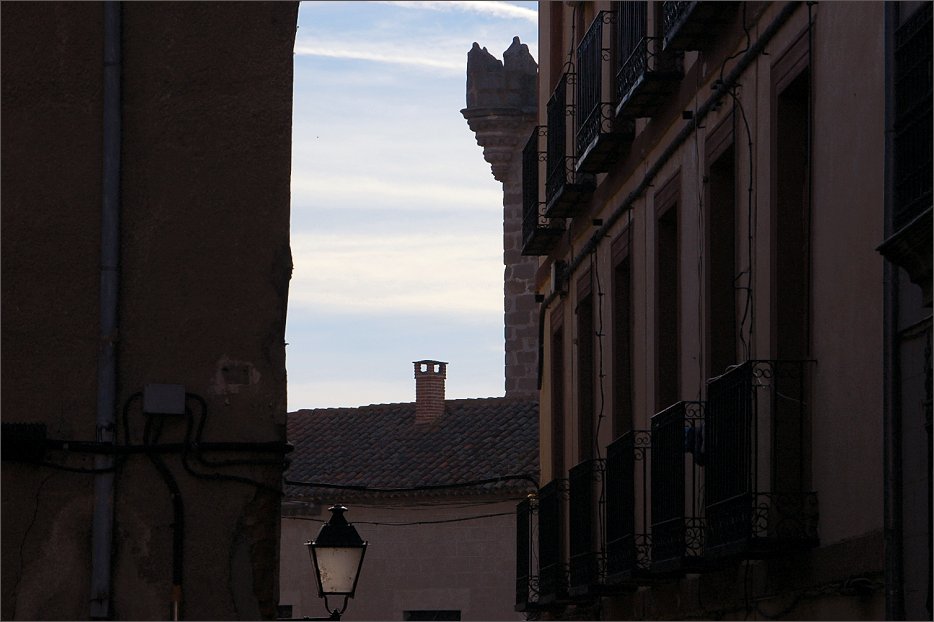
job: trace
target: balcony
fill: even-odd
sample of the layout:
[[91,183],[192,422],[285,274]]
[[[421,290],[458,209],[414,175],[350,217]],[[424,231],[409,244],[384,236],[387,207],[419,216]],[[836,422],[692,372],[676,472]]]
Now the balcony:
[[533,561],[536,557],[536,550],[534,538],[534,531],[537,508],[537,499],[526,499],[517,504],[516,517],[516,585],[515,610],[519,612],[532,611],[537,603],[538,585],[538,576],[534,573],[535,569]]
[[538,540],[539,564],[539,605],[546,605],[567,600],[568,568],[564,554],[565,533],[567,533],[566,508],[568,489],[568,481],[564,479],[554,479],[539,490]]
[[808,400],[809,361],[748,361],[709,382],[704,431],[706,463],[704,470],[705,508],[705,556],[713,558],[734,556],[746,559],[761,558],[797,548],[806,548],[818,545],[817,527],[818,513],[816,493],[808,491],[807,456],[809,421]]
[[704,523],[700,498],[704,462],[703,433],[703,402],[683,402],[675,404],[652,417],[651,426],[652,443],[651,470],[652,559],[650,568],[654,574],[676,574],[701,571],[704,567],[703,550]]
[[640,430],[625,433],[607,446],[606,471],[606,538],[607,542],[605,583],[609,585],[634,587],[648,583],[651,546],[651,538],[646,531],[648,526],[646,500],[648,491],[647,464],[651,442],[650,431]]
[[893,169],[892,234],[878,249],[886,258],[906,270],[911,281],[921,287],[923,304],[931,307],[932,295],[932,188],[934,161],[932,157],[932,62],[932,3],[923,3],[895,32],[894,71],[894,112]]
[[934,167],[932,160],[932,28],[932,5],[925,3],[895,31],[895,70],[894,87],[895,91],[894,184],[893,226],[896,232],[932,206],[932,179]]
[[602,550],[602,537],[599,518],[602,506],[605,460],[587,460],[573,467],[569,472],[569,540],[570,554],[569,575],[570,583],[568,591],[570,596],[586,596],[594,594],[602,580],[604,556]]
[[615,93],[604,77],[605,70],[609,76],[612,49],[610,45],[610,26],[616,23],[616,12],[600,11],[578,46],[577,98],[578,110],[576,132],[577,172],[591,174],[606,172],[611,166],[625,155],[626,149],[633,141],[635,133],[635,125],[632,119],[624,118],[617,120],[615,113]]
[[664,51],[680,51],[701,50],[708,46],[731,20],[739,2],[719,1],[664,1],[662,5],[664,33]]
[[576,83],[576,73],[564,73],[547,105],[547,157],[546,202],[545,216],[549,218],[560,218],[573,217],[579,214],[595,189],[595,181],[592,175],[577,171],[573,140],[569,145],[569,136],[573,136],[573,123],[576,110],[573,103],[568,103],[570,90]]
[[522,179],[523,215],[522,226],[522,255],[547,255],[559,240],[565,229],[563,221],[559,219],[549,219],[544,216],[544,201],[540,200],[541,194],[540,173],[546,161],[546,153],[543,147],[544,139],[547,134],[547,128],[538,125],[532,132],[523,150],[522,163],[523,168]]
[[642,2],[619,2],[615,43],[616,73],[616,116],[628,118],[652,117],[666,99],[675,89],[683,74],[681,53],[662,53],[662,38],[649,36],[647,29],[647,13],[650,3]]

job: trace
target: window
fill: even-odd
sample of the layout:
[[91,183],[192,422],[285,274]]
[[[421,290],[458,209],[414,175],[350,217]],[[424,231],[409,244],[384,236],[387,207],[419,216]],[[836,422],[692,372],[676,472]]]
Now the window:
[[[772,328],[773,358],[780,361],[800,361],[810,357],[810,235],[809,230],[811,157],[810,114],[811,78],[806,55],[806,38],[802,38],[773,65],[773,126],[775,139],[773,143],[773,208],[772,221],[774,253],[772,271]],[[772,491],[798,491],[807,489],[809,480],[809,427],[805,410],[792,400],[783,399],[776,402],[772,417]],[[782,375],[775,380],[775,395],[799,395],[807,403],[806,389],[798,388],[795,376]]]
[[577,366],[578,402],[577,406],[578,440],[578,462],[594,458],[595,433],[594,424],[595,399],[594,346],[595,335],[594,324],[594,302],[590,284],[590,273],[582,279],[582,285],[579,289],[579,301],[577,311]]
[[613,320],[613,412],[612,421],[614,438],[633,429],[632,380],[632,293],[631,278],[632,274],[628,240],[629,230],[613,247],[614,268],[612,284],[613,308],[612,314]]
[[550,354],[551,358],[551,430],[552,434],[551,445],[551,457],[553,478],[561,478],[565,476],[564,448],[564,335],[562,323],[564,318],[553,316],[553,322],[557,322],[552,331]]
[[656,274],[655,278],[656,396],[656,412],[679,400],[680,384],[680,343],[679,332],[680,302],[679,279],[679,234],[678,203],[681,176],[677,175],[656,194]]
[[[893,208],[895,231],[909,223],[932,204],[932,27],[932,8],[930,3],[924,3],[903,20],[895,34],[895,92],[894,183],[895,199]],[[908,12],[908,3],[898,3],[899,12]]]
[[809,72],[805,69],[777,96],[775,155],[776,170],[775,185],[776,210],[773,221],[775,225],[775,263],[773,274],[775,309],[775,358],[783,360],[797,360],[806,358],[808,351],[809,289],[808,285],[809,259],[807,223],[809,167],[809,101],[810,87]]
[[740,279],[736,266],[736,161],[733,140],[733,117],[711,132],[707,140],[707,193],[706,242],[704,247],[707,285],[707,306],[706,323],[708,376],[718,376],[737,361],[736,344],[736,288],[746,286],[749,278],[748,272],[744,280]]

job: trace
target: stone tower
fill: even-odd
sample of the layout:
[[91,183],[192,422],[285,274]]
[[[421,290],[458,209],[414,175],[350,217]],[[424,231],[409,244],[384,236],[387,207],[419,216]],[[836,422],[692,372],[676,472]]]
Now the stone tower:
[[504,53],[502,63],[475,42],[468,54],[466,108],[461,111],[483,151],[484,158],[491,166],[492,174],[503,186],[504,309],[505,363],[505,397],[537,398],[537,368],[538,364],[537,323],[538,317],[534,294],[534,275],[539,263],[536,257],[522,255],[522,149],[536,123],[536,100],[537,66],[527,47],[515,36],[512,43]]

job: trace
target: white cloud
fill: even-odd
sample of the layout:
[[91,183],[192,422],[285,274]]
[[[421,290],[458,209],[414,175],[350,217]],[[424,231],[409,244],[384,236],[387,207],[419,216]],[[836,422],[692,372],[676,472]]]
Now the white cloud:
[[[288,384],[288,395],[289,411],[307,408],[356,407],[372,404],[405,403],[414,401],[414,379],[410,387],[394,378],[384,380],[376,379],[370,374],[363,383],[359,377],[342,378],[326,377],[309,381],[294,380],[290,377]],[[399,361],[400,368],[405,362]]]
[[387,51],[387,43],[372,44],[365,46],[355,44],[353,48],[346,48],[334,43],[296,43],[294,50],[296,55],[303,56],[315,56],[340,59],[359,60],[441,70],[448,72],[462,73],[466,71],[466,52],[458,49],[456,56],[451,54],[444,55],[424,56],[422,49],[402,50],[395,50]]
[[[465,74],[467,55],[473,42],[483,40],[483,45],[494,45],[497,38],[506,46],[517,33],[506,24],[461,24],[456,21],[466,19],[452,15],[443,17],[443,28],[434,22],[414,24],[406,22],[399,16],[400,25],[405,22],[409,31],[404,32],[394,27],[361,22],[356,23],[352,29],[334,28],[332,23],[310,24],[308,28],[299,31],[294,48],[295,55],[361,61],[432,70],[449,75]],[[494,19],[521,19],[537,25],[537,11],[505,2],[487,1],[426,1],[422,2],[376,2],[394,8],[425,10],[448,13],[463,12]],[[529,27],[523,26],[521,30],[528,31]]]
[[294,267],[290,291],[289,310],[315,309],[325,312],[441,313],[461,317],[482,314],[502,314],[502,275],[500,239],[476,234],[455,232],[430,234],[342,235],[293,232],[291,243]]
[[293,170],[291,181],[292,205],[339,207],[343,209],[363,208],[399,212],[419,211],[428,209],[448,211],[452,210],[469,209],[477,214],[482,213],[487,217],[498,218],[502,208],[502,192],[487,184],[469,186],[463,182],[457,185],[422,181],[415,183],[400,183],[400,179],[383,179],[350,174],[308,172],[304,170]]
[[533,9],[519,6],[507,2],[495,1],[446,0],[444,1],[409,1],[387,2],[383,3],[414,9],[422,9],[442,11],[454,10],[478,13],[501,18],[517,18],[527,20],[536,23],[538,18],[537,11]]

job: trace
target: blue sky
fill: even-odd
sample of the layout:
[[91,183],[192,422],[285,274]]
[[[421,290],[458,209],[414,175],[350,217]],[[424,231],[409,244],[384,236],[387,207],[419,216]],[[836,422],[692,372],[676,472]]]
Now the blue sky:
[[536,2],[301,2],[295,48],[291,229],[293,267],[286,334],[289,410],[414,401],[413,360],[434,359],[448,361],[447,398],[503,396],[502,191],[464,119],[467,53],[475,41],[499,59],[517,35],[537,58]]

